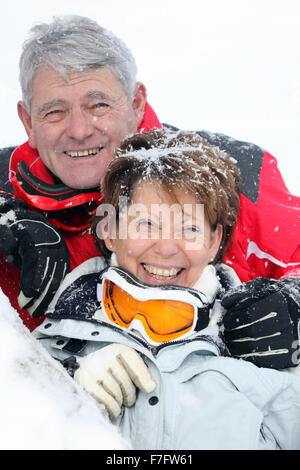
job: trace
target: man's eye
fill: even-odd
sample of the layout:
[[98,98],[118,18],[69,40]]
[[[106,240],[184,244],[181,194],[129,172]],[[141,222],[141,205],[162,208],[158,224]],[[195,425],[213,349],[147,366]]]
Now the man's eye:
[[108,106],[108,104],[103,102],[98,102],[94,105],[96,108],[100,108],[103,107]]
[[106,112],[109,107],[110,106],[106,103],[102,102],[97,102],[99,103],[96,103],[90,108],[91,110],[94,115],[101,115],[105,112]]
[[54,110],[48,111],[45,115],[45,119],[50,122],[56,122],[62,120],[65,115],[65,110],[55,109]]

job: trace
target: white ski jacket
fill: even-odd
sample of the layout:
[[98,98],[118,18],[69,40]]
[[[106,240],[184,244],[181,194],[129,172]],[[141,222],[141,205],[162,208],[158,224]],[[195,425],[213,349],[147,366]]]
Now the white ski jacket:
[[[84,263],[67,276],[52,303],[46,319],[38,329],[42,341],[53,357],[63,361],[71,356],[82,356],[113,343],[125,344],[133,348],[142,356],[157,384],[156,389],[149,396],[138,390],[136,404],[130,408],[124,407],[120,416],[113,422],[118,426],[125,438],[129,439],[135,449],[185,450],[192,449],[267,449],[300,449],[300,377],[288,371],[284,372],[259,368],[248,362],[229,357],[221,338],[218,325],[212,320],[207,328],[194,334],[187,339],[163,344],[155,348],[147,346],[145,342],[110,326],[99,323],[93,316],[99,306],[96,296],[96,286],[101,279],[100,272],[105,266],[102,258],[95,258]],[[217,300],[213,309],[213,319],[220,308]],[[225,273],[229,286],[232,281],[228,269]]]

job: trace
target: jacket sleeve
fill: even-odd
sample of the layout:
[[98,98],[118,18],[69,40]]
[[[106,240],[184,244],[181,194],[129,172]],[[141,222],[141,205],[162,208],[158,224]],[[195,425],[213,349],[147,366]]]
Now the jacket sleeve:
[[267,370],[270,372],[276,372],[280,374],[287,374],[287,378],[281,390],[279,390],[273,394],[273,398],[267,405],[264,411],[265,413],[264,424],[272,433],[281,449],[286,450],[300,450],[300,377],[290,372],[280,372]]
[[300,198],[292,195],[287,188],[278,167],[276,159],[266,151],[252,143],[239,141],[223,134],[204,131],[196,131],[213,145],[217,146],[228,153],[235,161],[241,176],[241,197],[240,212],[233,238],[226,255],[225,262],[235,270],[243,282],[259,277],[264,277],[277,279],[283,276],[300,276]]
[[[280,449],[285,450],[300,450],[300,377],[296,374],[289,371],[279,371],[263,368],[259,368],[245,361],[238,361],[238,367],[236,371],[238,375],[236,383],[240,391],[245,394],[250,401],[263,412],[263,429],[267,432],[271,433]],[[247,382],[243,379],[247,373]],[[245,369],[239,371],[238,368]]]
[[265,151],[260,174],[258,199],[257,201],[256,228],[252,233],[252,250],[248,248],[248,261],[251,262],[256,258],[258,269],[257,274],[265,277],[269,277],[277,279],[288,276],[300,276],[300,198],[292,195],[288,190],[284,182],[277,165],[276,159]]
[[267,435],[271,435],[281,450],[300,450],[300,376],[289,371],[280,371],[258,367],[248,361],[238,360],[230,358],[215,358],[210,360],[210,369],[218,370],[228,378],[234,385],[238,391],[242,394],[262,413],[261,424],[263,433]]
[[0,189],[4,192],[12,194],[14,191],[9,181],[9,164],[11,156],[16,147],[9,147],[1,149],[0,150]]
[[72,271],[66,275],[48,308],[46,315],[49,318],[61,319],[88,320],[92,319],[96,310],[100,308],[100,304],[97,297],[97,293],[98,285],[101,281],[101,273],[106,266],[105,260],[101,257],[94,257],[83,262]]
[[[285,277],[300,277],[300,244],[296,249],[294,253],[292,255],[289,261],[290,261],[286,267],[280,268],[280,267],[276,269],[276,274],[278,278]],[[299,233],[299,237],[300,239],[300,235]]]
[[278,279],[283,276],[300,276],[300,198],[291,194],[288,190],[278,168],[276,159],[258,146],[224,138],[216,142],[235,159],[241,175],[241,199],[239,216],[231,244],[226,254],[225,262],[233,267],[243,282],[259,277]]

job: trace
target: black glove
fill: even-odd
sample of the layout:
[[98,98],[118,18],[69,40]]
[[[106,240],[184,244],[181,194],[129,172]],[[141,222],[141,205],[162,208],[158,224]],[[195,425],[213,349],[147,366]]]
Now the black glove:
[[64,240],[56,228],[51,225],[40,213],[28,210],[26,204],[9,195],[0,194],[0,251],[20,272],[20,287],[21,291],[18,298],[18,302],[21,308],[25,308],[34,317],[38,317],[45,313],[47,307],[52,299],[65,275],[70,270],[69,261],[69,254]]
[[300,361],[299,342],[300,298],[300,278],[285,278],[278,281],[264,278],[258,278],[244,284],[225,295],[222,300],[222,305],[227,310],[223,318],[225,343],[233,357],[245,359],[260,367],[279,369],[297,366]]

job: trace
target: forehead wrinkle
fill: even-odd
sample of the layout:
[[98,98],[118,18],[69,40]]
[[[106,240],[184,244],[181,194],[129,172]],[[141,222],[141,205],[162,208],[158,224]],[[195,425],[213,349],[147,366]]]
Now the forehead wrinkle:
[[86,94],[87,97],[95,98],[99,98],[97,99],[103,100],[116,101],[111,97],[109,96],[105,93],[98,91],[91,91]]

